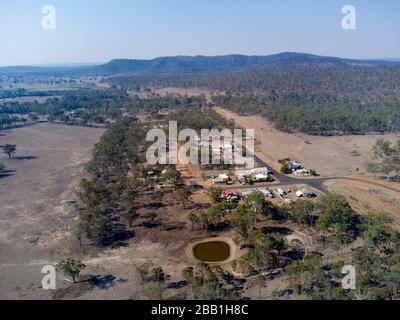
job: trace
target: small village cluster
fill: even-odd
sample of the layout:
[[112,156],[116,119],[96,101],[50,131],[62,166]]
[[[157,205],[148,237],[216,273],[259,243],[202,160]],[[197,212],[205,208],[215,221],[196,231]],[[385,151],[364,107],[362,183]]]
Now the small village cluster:
[[[272,189],[266,188],[258,188],[251,191],[244,191],[242,192],[234,190],[223,190],[221,194],[221,199],[225,199],[229,202],[238,202],[242,200],[246,200],[252,193],[256,192],[267,198],[271,199],[280,198],[285,204],[289,204],[293,201],[286,197],[288,193],[292,193],[291,189],[286,191],[282,188],[276,188]],[[307,188],[302,188],[295,193],[298,198],[314,198],[318,195],[311,190]]]
[[[271,170],[266,167],[262,167],[249,170],[237,170],[235,173],[235,177],[230,176],[224,172],[218,176],[211,174],[206,177],[212,180],[212,184],[215,186],[232,185],[235,183],[235,179],[242,185],[253,185],[259,183],[275,182],[275,179]],[[255,192],[259,193],[266,198],[273,199],[277,198],[281,199],[284,203],[288,204],[292,202],[287,196],[292,193],[292,190],[283,190],[286,188],[276,186],[275,188],[261,187],[257,188],[256,185],[253,190],[240,191],[231,189],[223,190],[221,194],[221,199],[224,199],[230,202],[237,202],[245,199]],[[302,188],[295,192],[296,197],[301,198],[314,198],[318,195],[308,188]],[[292,169],[294,174],[298,174],[308,172],[308,170],[303,168],[301,164],[296,162],[292,162]]]
[[[236,178],[239,183],[243,185],[254,183],[266,182],[270,182],[274,181],[271,171],[265,167],[257,168],[249,170],[236,170]],[[226,174],[221,174],[217,177],[214,177],[212,180],[213,185],[233,184],[234,179]]]

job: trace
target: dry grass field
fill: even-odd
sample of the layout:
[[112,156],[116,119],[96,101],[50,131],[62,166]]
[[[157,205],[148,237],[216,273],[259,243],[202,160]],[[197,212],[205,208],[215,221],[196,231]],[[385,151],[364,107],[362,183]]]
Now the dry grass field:
[[[104,131],[100,129],[71,127],[60,125],[43,124],[21,128],[6,132],[0,132],[0,145],[11,143],[17,145],[17,153],[15,159],[9,160],[5,154],[0,153],[0,161],[6,165],[6,172],[0,176],[0,296],[11,294],[11,289],[20,288],[33,282],[38,286],[33,273],[23,266],[32,266],[41,261],[53,261],[55,255],[68,252],[70,245],[69,241],[76,216],[76,212],[65,204],[65,200],[73,200],[77,198],[75,193],[83,173],[83,166],[90,158],[92,148]],[[40,275],[40,271],[35,276]]]

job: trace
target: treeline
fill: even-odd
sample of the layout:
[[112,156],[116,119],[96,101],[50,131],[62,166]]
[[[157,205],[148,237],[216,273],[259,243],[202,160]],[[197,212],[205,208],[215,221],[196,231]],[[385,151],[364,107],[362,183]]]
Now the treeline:
[[54,92],[38,91],[28,91],[22,88],[17,88],[19,89],[11,89],[13,90],[7,89],[0,89],[0,99],[24,97],[34,96],[43,97],[54,95]]
[[136,196],[142,186],[135,176],[127,177],[130,169],[145,161],[143,157],[143,151],[145,147],[145,131],[142,124],[131,118],[127,118],[110,126],[93,151],[93,157],[86,167],[89,178],[85,178],[81,182],[80,198],[84,207],[80,214],[80,222],[77,229],[77,236],[80,241],[85,237],[99,244],[106,244],[129,236],[129,232],[121,221],[125,219],[131,222],[136,215],[135,206]]
[[[147,123],[142,123],[133,118],[125,118],[110,126],[94,149],[91,161],[87,164],[86,169],[88,177],[81,180],[79,196],[82,206],[80,210],[79,223],[76,230],[76,234],[80,243],[87,240],[96,245],[106,245],[123,243],[136,235],[133,230],[135,220],[140,217],[139,210],[146,206],[160,207],[163,196],[166,192],[175,192],[174,197],[182,203],[188,202],[191,192],[183,183],[180,172],[176,170],[175,166],[149,166],[146,162],[146,151],[151,143],[146,142],[146,135],[151,125]],[[163,192],[155,190],[156,184],[161,184],[168,189]],[[162,223],[161,228],[167,228]]]
[[176,95],[163,97],[159,96],[155,96],[147,99],[142,99],[137,96],[131,97],[127,95],[125,91],[112,89],[108,90],[80,90],[63,92],[62,97],[49,99],[43,103],[33,102],[6,102],[0,105],[0,114],[7,115],[13,115],[32,114],[48,116],[50,120],[59,120],[68,123],[105,123],[110,119],[114,120],[122,118],[124,113],[128,113],[132,115],[143,112],[156,114],[164,110],[186,107],[201,107],[206,105],[206,100],[204,96],[199,96],[193,97]]
[[27,118],[23,117],[12,116],[6,115],[1,115],[0,113],[0,129],[9,128],[15,126],[21,125],[25,125],[29,123],[32,123],[38,120],[38,116],[32,115],[31,116]]
[[298,131],[314,135],[355,134],[363,134],[369,132],[398,132],[400,129],[400,100],[396,101],[387,101],[364,103],[357,99],[353,98],[340,98],[336,96],[328,95],[297,94],[280,95],[274,91],[267,95],[217,95],[212,98],[214,103],[228,109],[240,114],[260,114],[273,123],[277,129],[289,132]]
[[122,92],[114,90],[78,90],[76,91],[69,91],[63,92],[61,98],[57,98],[47,99],[44,103],[32,102],[5,102],[0,105],[0,113],[15,114],[20,114],[35,113],[39,115],[48,115],[56,117],[62,115],[64,111],[68,111],[80,109],[90,110],[97,109],[103,109],[104,112],[109,111],[118,110],[126,99],[126,95]]

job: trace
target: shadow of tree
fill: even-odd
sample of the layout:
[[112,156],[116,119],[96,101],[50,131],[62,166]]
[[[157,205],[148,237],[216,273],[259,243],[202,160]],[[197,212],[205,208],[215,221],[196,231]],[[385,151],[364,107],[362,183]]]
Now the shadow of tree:
[[293,261],[299,260],[297,261],[299,261],[303,259],[305,255],[305,251],[304,249],[300,249],[298,250],[294,250],[288,251],[282,254],[286,261],[284,264],[285,266],[289,264]]
[[17,171],[13,170],[4,170],[6,171],[2,171],[0,174],[0,179],[6,178],[12,176],[13,176],[13,174]]
[[187,286],[188,284],[189,283],[185,280],[181,281],[172,283],[168,286],[168,289],[181,289]]
[[128,246],[128,241],[133,238],[134,238],[136,234],[133,230],[127,230],[126,226],[121,224],[117,224],[114,228],[113,233],[112,240],[109,244],[115,249],[115,248],[126,247]]
[[146,221],[141,224],[141,226],[147,229],[151,229],[158,228],[162,225],[162,223],[158,221],[154,221],[150,220],[152,221]]
[[269,233],[285,235],[289,235],[293,234],[293,231],[291,229],[284,227],[277,227],[269,226],[271,227],[266,227],[262,228],[263,233]]
[[105,276],[96,275],[91,277],[89,281],[96,287],[101,289],[104,290],[108,289],[115,286],[116,282],[115,280],[116,280],[115,276],[114,276],[110,274]]
[[14,157],[13,160],[22,161],[26,161],[38,159],[40,158],[36,156],[16,156],[18,157]]

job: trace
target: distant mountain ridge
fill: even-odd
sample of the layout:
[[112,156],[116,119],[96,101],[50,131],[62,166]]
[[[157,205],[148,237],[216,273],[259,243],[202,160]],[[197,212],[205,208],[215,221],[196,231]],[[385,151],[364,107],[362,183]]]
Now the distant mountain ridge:
[[368,65],[400,65],[400,61],[393,60],[367,60],[347,59],[292,52],[287,52],[265,56],[251,56],[236,54],[221,56],[183,56],[161,57],[149,60],[129,59],[115,59],[105,64],[94,66],[58,67],[40,67],[36,66],[30,67],[0,67],[0,74],[45,74],[49,73],[60,74],[70,73],[79,74],[102,75],[106,76],[127,74],[132,75],[149,75],[153,74],[157,75],[168,74],[214,74],[257,69],[280,68],[286,68],[296,66],[325,66]]
[[93,66],[82,65],[76,66],[14,66],[0,67],[0,75],[37,75],[50,74],[55,76],[60,75],[87,71]]
[[106,75],[115,74],[201,74],[226,73],[257,68],[263,69],[273,67],[289,67],[294,65],[298,66],[329,65],[387,65],[396,64],[396,61],[343,59],[341,58],[320,56],[308,54],[287,52],[274,55],[264,56],[231,55],[221,56],[186,56],[164,57],[148,60],[138,60],[120,59],[112,60],[106,64],[95,67],[91,70],[97,73]]
[[226,56],[217,56],[213,57],[201,56],[186,56],[162,57],[150,60],[139,60],[119,59],[113,60],[106,64],[93,68],[102,73],[109,73],[114,74],[119,73],[142,74],[158,74],[162,73],[166,74],[183,73],[195,74],[202,73],[211,73],[230,72],[234,70],[253,66],[263,62],[263,57],[257,56],[231,55]]

